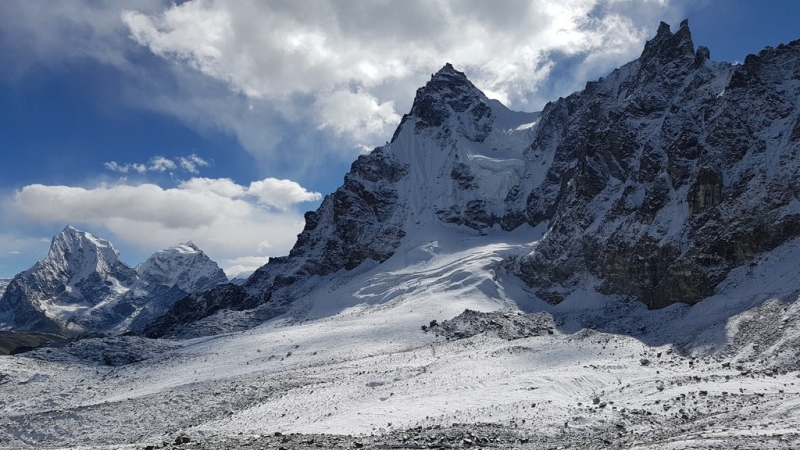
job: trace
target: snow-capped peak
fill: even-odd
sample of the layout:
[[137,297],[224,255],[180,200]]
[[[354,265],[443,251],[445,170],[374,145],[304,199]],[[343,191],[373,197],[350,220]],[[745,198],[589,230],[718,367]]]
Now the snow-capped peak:
[[63,231],[53,237],[48,255],[26,271],[16,276],[0,294],[0,326],[17,330],[46,332],[69,335],[85,332],[123,332],[143,327],[185,295],[210,288],[227,281],[223,271],[190,241],[157,252],[135,270],[120,260],[119,255],[110,242],[68,225]]
[[96,237],[90,233],[78,230],[71,226],[67,226],[63,231],[53,237],[48,255],[40,264],[51,266],[68,276],[74,284],[81,281],[93,273],[108,274],[120,263],[119,252],[106,240]]
[[193,243],[189,241],[169,248],[157,251],[144,262],[136,267],[136,272],[142,280],[151,283],[169,286],[176,286],[186,292],[193,292],[210,288],[227,280],[221,268]]

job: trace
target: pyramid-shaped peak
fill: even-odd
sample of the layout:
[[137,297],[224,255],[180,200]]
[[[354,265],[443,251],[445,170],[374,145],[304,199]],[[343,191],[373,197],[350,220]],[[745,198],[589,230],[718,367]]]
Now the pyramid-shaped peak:
[[440,70],[433,74],[430,81],[423,87],[418,90],[418,96],[421,91],[460,91],[464,90],[471,91],[478,91],[478,89],[472,84],[464,73],[454,68],[451,63],[446,63]]
[[78,229],[70,225],[68,225],[58,234],[54,236],[51,242],[51,251],[55,248],[68,248],[76,246],[86,246],[94,248],[108,248],[113,249],[112,245],[109,241],[97,237],[87,232]]
[[71,225],[67,225],[61,232],[56,235],[53,239],[66,240],[84,239],[87,233],[76,228]]
[[52,264],[71,275],[80,274],[79,278],[84,278],[94,271],[104,273],[121,263],[118,252],[109,241],[97,237],[87,232],[79,230],[72,226],[68,226],[52,238],[51,245],[47,256],[41,263]]

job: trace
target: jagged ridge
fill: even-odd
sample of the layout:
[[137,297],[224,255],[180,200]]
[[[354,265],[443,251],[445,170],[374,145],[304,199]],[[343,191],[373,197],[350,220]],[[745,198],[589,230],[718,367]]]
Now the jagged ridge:
[[550,231],[534,252],[513,268],[543,298],[557,303],[577,287],[595,279],[600,292],[633,296],[655,309],[677,302],[694,303],[711,295],[730,270],[798,235],[799,226],[794,175],[800,167],[797,158],[798,110],[800,45],[797,41],[747,57],[743,66],[711,61],[709,49],[701,47],[695,52],[686,20],[674,35],[663,22],[655,38],[648,42],[640,58],[565,99],[547,105],[533,149],[557,146],[555,160],[544,183],[529,196],[528,213],[533,222],[548,220]]
[[343,186],[324,200],[318,211],[306,213],[306,226],[288,257],[275,258],[251,276],[241,290],[226,288],[187,298],[146,332],[155,337],[171,333],[200,315],[257,307],[261,318],[282,314],[323,276],[344,277],[359,265],[385,262],[404,243],[406,249],[439,233],[487,234],[513,230],[522,225],[547,224],[547,232],[532,253],[508,258],[503,265],[530,286],[539,297],[557,304],[576,290],[593,286],[602,293],[630,296],[656,309],[676,302],[693,303],[709,296],[729,271],[799,234],[795,174],[800,168],[796,158],[800,128],[798,115],[800,43],[796,42],[748,56],[742,66],[712,61],[707,47],[694,48],[687,20],[674,32],[663,22],[638,59],[587,85],[584,90],[548,104],[541,113],[516,113],[489,99],[448,63],[418,90],[411,111],[407,113],[388,144],[358,158],[346,176]]

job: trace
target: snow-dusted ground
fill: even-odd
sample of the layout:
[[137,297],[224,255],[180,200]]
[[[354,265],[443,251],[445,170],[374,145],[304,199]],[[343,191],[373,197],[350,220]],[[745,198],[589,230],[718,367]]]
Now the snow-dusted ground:
[[[798,242],[786,244],[745,268],[735,271],[714,297],[691,308],[679,306],[649,312],[640,305],[588,292],[575,294],[556,307],[531,299],[522,284],[499,268],[503,256],[528,253],[543,230],[527,229],[482,237],[478,248],[467,233],[439,241],[413,242],[383,265],[363,269],[358,275],[320,280],[289,318],[279,318],[248,331],[185,341],[149,340],[132,337],[87,340],[0,359],[0,447],[60,447],[159,444],[184,432],[196,440],[245,435],[284,433],[378,434],[411,427],[463,423],[498,423],[523,433],[575,445],[604,439],[627,447],[666,448],[705,447],[729,443],[767,448],[800,446],[800,374],[797,363],[800,308],[793,285],[800,262]],[[554,333],[508,341],[488,333],[452,340],[420,328],[434,320],[441,323],[469,309],[519,314],[519,309],[552,315]]]

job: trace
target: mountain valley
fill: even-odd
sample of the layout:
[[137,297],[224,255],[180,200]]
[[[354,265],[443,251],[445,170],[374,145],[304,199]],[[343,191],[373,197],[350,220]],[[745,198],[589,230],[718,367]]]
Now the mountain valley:
[[[0,448],[579,448],[797,448],[800,444],[800,226],[800,194],[795,179],[800,167],[800,41],[769,48],[736,64],[713,61],[707,47],[695,47],[686,20],[674,32],[663,22],[638,58],[567,97],[552,101],[540,112],[516,112],[489,98],[449,63],[419,90],[389,143],[357,158],[341,186],[305,217],[305,226],[289,255],[271,259],[244,282],[229,283],[221,269],[191,242],[162,250],[134,269],[124,264],[109,242],[68,226],[54,238],[48,256],[9,282],[0,296],[0,323],[24,352],[0,358],[0,387],[13,394],[0,398]],[[36,335],[68,338],[37,347]]]

